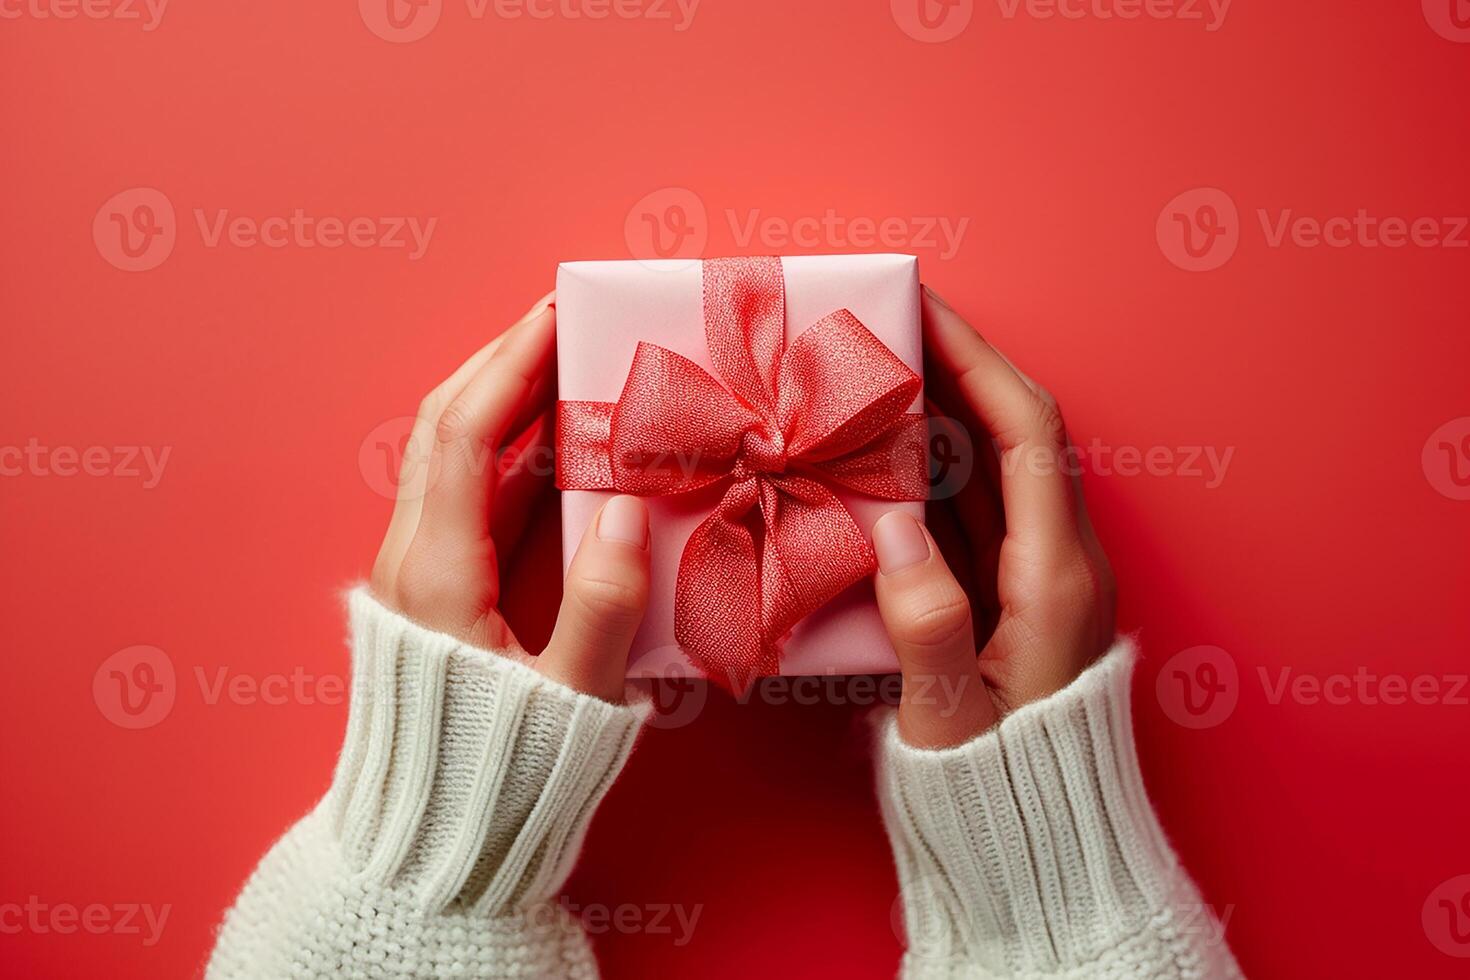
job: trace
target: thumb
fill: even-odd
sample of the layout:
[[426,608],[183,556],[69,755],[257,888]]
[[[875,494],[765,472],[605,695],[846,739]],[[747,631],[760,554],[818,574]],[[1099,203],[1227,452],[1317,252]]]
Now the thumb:
[[582,540],[567,572],[559,615],[546,650],[537,659],[538,671],[568,686],[607,701],[622,701],[629,650],[647,605],[649,590],[649,533],[647,508],[641,499],[621,494],[609,500],[600,510]]
[[962,744],[992,726],[998,715],[979,670],[969,600],[925,528],[909,514],[893,510],[880,518],[873,530],[873,543],[880,569],[874,580],[878,607],[900,662],[903,681],[898,717],[900,733],[906,743],[923,749]]

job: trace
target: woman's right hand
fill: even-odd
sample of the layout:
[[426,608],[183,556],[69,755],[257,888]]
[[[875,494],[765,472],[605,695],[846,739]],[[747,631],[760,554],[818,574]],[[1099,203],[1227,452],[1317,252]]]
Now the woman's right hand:
[[898,716],[900,735],[912,747],[931,748],[962,744],[994,725],[1003,715],[1065,687],[1113,643],[1116,599],[1112,570],[1087,514],[1064,422],[1055,398],[1012,365],[927,286],[922,300],[927,384],[932,402],[971,432],[977,458],[972,478],[951,500],[932,505],[950,507],[969,544],[963,557],[972,587],[962,588],[927,529],[900,511],[883,515],[872,533],[880,568],[875,580],[879,608],[901,662],[903,689]]

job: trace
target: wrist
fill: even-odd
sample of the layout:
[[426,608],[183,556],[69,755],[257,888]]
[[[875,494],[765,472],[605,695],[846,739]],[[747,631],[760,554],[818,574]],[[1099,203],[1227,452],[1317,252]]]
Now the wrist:
[[349,595],[354,667],[347,736],[325,810],[347,858],[364,878],[411,891],[422,908],[436,912],[453,903],[484,915],[515,914],[553,896],[563,884],[595,808],[625,763],[648,709],[647,703],[613,704],[567,688],[536,673],[523,653],[490,654],[424,627],[391,610],[361,588]]
[[911,959],[979,964],[1000,973],[1060,971],[1093,962],[1197,898],[1162,833],[1144,790],[1133,743],[1129,691],[1135,653],[1125,640],[1058,693],[1018,709],[985,734],[952,749],[928,750],[907,746],[890,718],[881,732],[880,795],[900,874]]

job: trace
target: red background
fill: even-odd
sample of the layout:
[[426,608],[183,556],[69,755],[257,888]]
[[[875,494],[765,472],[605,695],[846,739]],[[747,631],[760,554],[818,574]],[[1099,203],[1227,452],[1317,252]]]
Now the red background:
[[[1162,819],[1252,977],[1462,976],[1467,963],[1435,948],[1420,918],[1432,890],[1469,870],[1464,706],[1273,703],[1257,673],[1446,675],[1466,671],[1469,503],[1446,497],[1420,453],[1439,425],[1468,415],[1467,248],[1270,247],[1255,212],[1412,217],[1470,215],[1466,120],[1470,47],[1435,33],[1418,3],[1235,2],[1218,31],[1183,19],[1041,18],[980,2],[967,29],[949,43],[923,43],[898,28],[887,2],[704,0],[688,31],[648,19],[474,18],[455,0],[423,40],[394,45],[373,34],[352,2],[174,3],[153,32],[122,20],[41,18],[8,0],[0,34],[3,122],[0,445],[172,447],[162,482],[25,472],[0,479],[3,806],[0,810],[0,903],[171,905],[162,939],[21,929],[0,934],[0,965],[9,976],[188,977],[202,966],[218,919],[262,851],[325,789],[345,718],[341,705],[207,703],[193,673],[341,675],[346,666],[337,589],[366,573],[390,509],[359,469],[359,447],[551,286],[559,259],[626,256],[629,208],[660,187],[688,187],[708,210],[709,254],[855,250],[832,234],[808,248],[737,243],[725,213],[971,219],[957,255],[916,244],[924,277],[1060,398],[1079,444],[1236,449],[1218,488],[1186,475],[1087,475],[1090,504],[1121,581],[1123,628],[1140,630],[1146,654],[1136,688],[1141,759]],[[703,906],[692,943],[646,933],[600,935],[598,954],[608,976],[824,973],[889,977],[900,953],[889,919],[897,888],[872,797],[858,708],[712,703],[691,725],[651,732],[597,819],[571,894],[576,903]],[[193,209],[242,215],[438,216],[429,250],[205,247]],[[93,701],[92,677],[107,656],[138,643],[162,648],[177,670],[177,703],[161,723],[135,732],[114,726]],[[177,247],[151,272],[121,272],[93,245],[92,220],[112,194],[156,187],[177,209]],[[1239,206],[1239,251],[1215,272],[1173,266],[1154,237],[1159,212],[1177,193],[1219,187]],[[1238,708],[1216,727],[1176,726],[1154,693],[1167,658],[1202,643],[1224,648],[1238,669]],[[552,598],[520,588],[510,596],[531,636],[544,635]],[[556,568],[551,509],[536,570]]]

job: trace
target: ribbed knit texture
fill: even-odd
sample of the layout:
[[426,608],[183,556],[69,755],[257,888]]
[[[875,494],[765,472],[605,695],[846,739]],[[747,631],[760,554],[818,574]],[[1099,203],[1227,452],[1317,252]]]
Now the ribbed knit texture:
[[593,811],[627,760],[648,704],[613,705],[547,680],[527,665],[525,654],[490,654],[412,623],[358,589],[348,597],[353,639],[353,680],[347,734],[331,788],[322,802],[267,853],[227,916],[206,974],[210,979],[267,978],[596,977],[596,967],[586,935],[556,900],[580,847]]
[[[268,852],[227,915],[206,974],[211,980],[360,978],[515,977],[594,978],[597,966],[581,926],[557,901],[595,807],[625,763],[649,706],[609,704],[541,678],[523,654],[489,654],[407,621],[359,589],[350,595],[354,673],[347,735],[332,786],[323,801]],[[1129,691],[1135,654],[1125,641],[1060,693],[1012,713],[995,729],[959,747],[924,751],[903,744],[891,712],[880,724],[879,792],[899,871],[908,944],[901,970],[911,980],[938,978],[1239,978],[1218,924],[1171,852],[1144,793],[1133,743]]]
[[1136,654],[1128,641],[1123,641],[1063,691],[1013,712],[996,728],[959,747],[921,750],[904,744],[891,711],[880,722],[879,793],[900,876],[908,948],[902,965],[905,978],[1232,978],[1240,976],[1217,921],[1177,862],[1150,807],[1140,776],[1132,732],[1129,686]]

